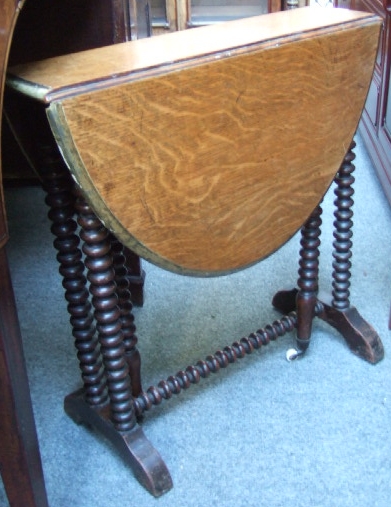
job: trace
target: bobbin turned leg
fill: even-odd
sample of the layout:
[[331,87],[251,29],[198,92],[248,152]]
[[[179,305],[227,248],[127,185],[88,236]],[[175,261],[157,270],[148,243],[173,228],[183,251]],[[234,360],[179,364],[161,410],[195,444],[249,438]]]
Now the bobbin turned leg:
[[311,336],[312,324],[315,314],[315,309],[317,301],[318,285],[320,230],[322,209],[319,205],[313,212],[301,231],[301,248],[300,253],[298,285],[299,289],[295,294],[295,305],[297,312],[297,349],[289,349],[287,352],[287,359],[291,360],[305,353],[309,345]]
[[[86,403],[84,388],[68,396],[65,400],[65,410],[76,422],[86,424],[100,431],[114,444],[133,470],[135,476],[148,491],[155,496],[160,496],[172,487],[171,477],[161,457],[145,436],[141,428],[137,425],[131,389],[131,383],[122,328],[124,318],[129,331],[129,307],[121,314],[117,295],[116,276],[111,248],[110,234],[97,218],[78,191],[76,207],[79,213],[80,236],[84,242],[83,247],[93,305],[108,396],[108,402],[97,405]],[[122,271],[122,260],[118,261],[121,256],[118,250],[115,255],[117,259],[117,275]],[[127,298],[121,288],[121,298]]]
[[123,341],[125,348],[125,355],[129,370],[133,397],[139,396],[142,391],[141,382],[141,357],[136,345],[138,340],[135,333],[136,329],[132,312],[132,295],[128,288],[131,286],[129,279],[127,266],[128,260],[125,250],[121,242],[116,239],[111,233],[110,238],[117,293],[121,315],[121,320],[123,337]]
[[[336,198],[334,202],[335,206],[334,236],[332,297],[330,302],[323,300],[318,300],[314,309],[314,314],[338,330],[344,338],[351,350],[360,357],[374,364],[381,360],[384,355],[383,345],[376,331],[364,320],[355,307],[350,306],[349,296],[351,260],[353,213],[352,209],[353,201],[352,196],[354,192],[352,186],[354,179],[352,173],[355,168],[352,162],[355,157],[353,150],[356,142],[353,141],[335,178],[336,188],[335,192]],[[280,312],[287,313],[295,309],[297,296],[299,292],[296,288],[291,291],[280,291],[273,297],[273,304]]]
[[353,213],[352,209],[353,203],[352,196],[354,192],[352,186],[354,182],[353,172],[355,168],[352,162],[355,157],[353,150],[356,145],[353,141],[341,167],[335,178],[336,187],[335,191],[336,199],[334,203],[336,207],[334,214],[335,218],[334,225],[334,250],[333,255],[334,259],[333,266],[332,298],[331,302],[323,302],[319,316],[339,331],[345,339],[350,349],[358,356],[372,363],[376,363],[384,357],[383,345],[376,331],[364,320],[355,307],[350,306],[349,298],[350,294],[351,260]]
[[[128,363],[132,365],[132,378],[135,396],[141,393],[139,354],[136,348],[136,340],[128,283],[120,280],[126,273],[121,245],[113,239],[115,264],[113,268],[108,233],[101,225],[80,196],[76,200],[73,193],[74,183],[55,146],[48,143],[42,150],[39,166],[44,188],[47,193],[46,201],[50,208],[49,217],[52,221],[51,231],[55,236],[54,245],[58,252],[59,270],[63,278],[63,283],[83,382],[83,388],[65,398],[64,407],[69,416],[77,423],[83,423],[100,431],[112,442],[133,470],[135,476],[144,487],[155,496],[159,496],[173,487],[171,477],[162,459],[136,423],[131,392]],[[82,252],[79,246],[80,239],[76,233],[77,225],[73,215],[78,211],[85,242],[86,262],[90,264],[89,276],[99,334],[99,342],[96,332],[82,259]],[[118,306],[116,290],[120,298],[121,312]],[[115,276],[120,284],[117,289]]]
[[43,182],[43,187],[47,193],[46,202],[50,208],[48,215],[52,222],[51,230],[55,237],[54,245],[58,253],[59,271],[63,278],[62,284],[65,290],[65,297],[68,303],[68,310],[78,358],[84,388],[83,392],[85,399],[88,404],[99,406],[107,401],[107,392],[93,319],[82,258],[82,253],[79,247],[80,239],[76,232],[77,224],[74,218],[75,210],[75,199],[73,193],[74,183],[55,145],[46,144],[41,150],[39,169]]

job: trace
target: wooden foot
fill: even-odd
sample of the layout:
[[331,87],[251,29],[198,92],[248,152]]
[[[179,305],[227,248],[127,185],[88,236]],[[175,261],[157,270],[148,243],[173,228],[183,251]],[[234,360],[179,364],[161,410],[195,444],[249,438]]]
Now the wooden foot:
[[144,294],[145,272],[142,268],[142,265],[140,257],[132,251],[125,247],[124,251],[126,259],[126,265],[128,270],[128,274],[129,288],[131,292],[132,296],[132,303],[136,306],[142,307],[144,303]]
[[346,310],[341,311],[322,301],[321,307],[322,309],[317,316],[335,328],[344,338],[351,351],[358,356],[373,364],[379,362],[384,356],[384,349],[380,338],[372,326],[364,320],[355,307],[351,307]]
[[[345,310],[341,310],[334,308],[331,304],[318,300],[316,307],[316,316],[322,319],[336,329],[344,338],[351,351],[361,358],[373,364],[379,362],[384,356],[384,349],[380,338],[372,326],[364,320],[355,307],[350,307]],[[275,308],[284,314],[286,314],[296,309],[296,297],[298,292],[297,288],[292,290],[280,291],[274,297],[272,303]]]
[[170,474],[165,464],[160,455],[146,437],[141,427],[137,425],[132,429],[128,431],[122,432],[117,431],[110,419],[110,410],[108,404],[98,407],[93,407],[87,404],[84,399],[84,391],[81,389],[65,397],[64,407],[67,414],[78,424],[84,424],[100,432],[113,443],[124,459],[131,467],[135,477],[145,489],[155,497],[159,497],[171,489],[173,485]]
[[272,300],[272,304],[280,313],[284,314],[288,314],[291,312],[296,310],[296,298],[299,290],[295,288],[291,290],[282,290],[276,293]]

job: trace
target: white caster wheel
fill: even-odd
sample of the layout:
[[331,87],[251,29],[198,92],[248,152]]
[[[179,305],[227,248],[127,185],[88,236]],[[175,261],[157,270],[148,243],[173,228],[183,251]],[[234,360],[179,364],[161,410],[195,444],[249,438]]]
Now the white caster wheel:
[[295,360],[300,354],[301,353],[297,350],[293,348],[287,350],[286,355],[286,359],[290,362]]

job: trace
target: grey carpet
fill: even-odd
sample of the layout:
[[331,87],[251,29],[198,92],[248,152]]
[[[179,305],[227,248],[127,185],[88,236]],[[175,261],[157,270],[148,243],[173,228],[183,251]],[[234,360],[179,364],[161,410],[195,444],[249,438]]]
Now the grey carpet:
[[[389,507],[391,503],[391,362],[388,321],[391,298],[391,211],[361,141],[358,137],[351,302],[375,328],[383,339],[387,356],[375,367],[355,357],[337,333],[327,325],[316,319],[310,349],[303,359],[290,363],[285,360],[285,351],[295,343],[293,333],[284,337],[148,413],[143,424],[145,433],[162,455],[173,476],[174,489],[156,501],[144,491],[108,443],[84,427],[75,425],[63,412],[63,396],[79,387],[79,375],[43,197],[40,188],[7,189],[6,195],[11,237],[9,253],[50,507],[129,507],[133,506],[192,507],[219,505],[226,507]],[[189,278],[171,274],[146,263],[146,300],[144,308],[135,310],[140,349],[143,357],[144,388],[157,382],[274,320],[279,315],[271,308],[271,299],[276,290],[297,284],[298,235],[266,260],[251,268],[230,276],[212,279]],[[322,290],[330,291],[333,195],[329,190],[324,202],[320,284]],[[3,489],[0,484],[0,505],[7,505]]]

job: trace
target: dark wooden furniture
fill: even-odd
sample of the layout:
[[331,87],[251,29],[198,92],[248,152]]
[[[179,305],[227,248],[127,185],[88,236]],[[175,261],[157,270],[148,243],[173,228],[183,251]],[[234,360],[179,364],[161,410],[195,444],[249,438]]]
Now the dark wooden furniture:
[[36,507],[44,507],[48,505],[47,501],[40,455],[32,409],[29,388],[15,303],[5,249],[5,240],[0,247],[0,434],[1,438],[0,449],[0,461],[1,473],[5,489],[11,506]]
[[[8,239],[1,178],[1,164],[0,166],[0,467],[3,481],[10,505],[17,507],[44,507],[48,506],[36,432],[24,359],[19,325],[5,248]],[[2,108],[4,78],[11,38],[18,11],[18,2],[14,0],[3,0],[0,7],[0,73],[1,79],[0,102],[0,111]]]
[[[41,173],[48,195],[58,254],[84,386],[66,398],[64,407],[71,417],[100,430],[117,446],[133,468],[136,477],[156,497],[172,487],[171,477],[162,459],[145,436],[137,421],[148,409],[260,347],[297,328],[297,349],[291,357],[303,354],[309,345],[313,320],[317,316],[339,330],[354,353],[374,364],[384,356],[381,340],[373,329],[349,302],[352,211],[353,139],[371,80],[380,27],[379,17],[347,10],[298,9],[101,48],[11,68],[7,80],[11,96],[38,121],[42,162]],[[302,233],[298,289],[276,293],[272,303],[286,315],[279,320],[143,392],[123,245],[165,268],[185,274],[212,276],[245,268],[273,252],[301,228]],[[334,178],[336,195],[333,288],[330,301],[318,300],[318,282],[321,200]],[[55,139],[44,122],[46,113]]]
[[[375,13],[381,17],[383,21],[378,51],[374,73],[359,128],[363,139],[387,198],[391,206],[391,96],[389,96],[391,88],[391,0],[349,0],[345,2],[338,2],[342,6],[363,11]],[[390,308],[389,326],[391,330],[391,310]]]
[[[151,31],[144,12],[147,0],[131,0],[127,2],[115,0],[63,0],[57,3],[50,0],[26,0],[23,4],[14,32],[9,59],[11,65],[106,45],[147,36]],[[37,182],[35,173],[23,154],[15,140],[7,122],[4,122],[2,135],[3,139],[3,174],[7,183],[15,184],[22,183]]]
[[154,35],[165,31],[174,31],[181,30],[247,17],[286,10],[309,5],[309,0],[151,0],[151,18]]
[[381,17],[383,21],[378,53],[373,78],[360,125],[360,132],[372,160],[378,176],[388,199],[391,205],[391,100],[389,100],[391,63],[391,0],[351,0],[340,5],[348,6],[352,9],[375,13]]
[[[148,0],[132,0],[125,2],[114,0],[65,0],[56,3],[51,0],[27,0],[20,13],[13,35],[8,65],[13,65],[50,57],[147,37],[151,35],[148,10]],[[2,139],[5,176],[8,181],[21,180],[28,181],[37,177],[39,164],[34,135],[32,131],[31,119],[23,115],[13,115],[8,121],[4,121]],[[144,300],[144,291],[145,275],[139,256],[128,250],[127,255],[129,278],[132,290],[133,303],[142,307]]]

